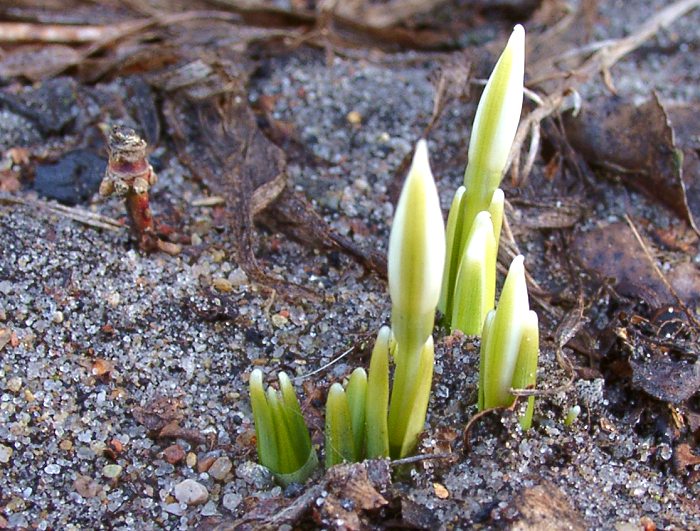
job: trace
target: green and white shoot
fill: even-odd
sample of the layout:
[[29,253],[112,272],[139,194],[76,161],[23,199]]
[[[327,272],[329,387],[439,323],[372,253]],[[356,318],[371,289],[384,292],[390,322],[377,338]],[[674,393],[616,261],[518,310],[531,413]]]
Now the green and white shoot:
[[396,344],[394,352],[395,368],[388,418],[389,447],[391,458],[405,457],[414,449],[425,419],[432,377],[433,353],[432,330],[441,287],[441,280],[445,257],[445,230],[437,191],[429,163],[426,140],[419,140],[413,160],[399,199],[391,231],[388,254],[388,272],[389,290],[392,303],[391,323],[393,336]]
[[389,354],[391,342],[391,330],[386,326],[381,328],[377,336],[370,361],[369,377],[362,368],[354,369],[345,389],[338,383],[333,384],[329,390],[326,405],[325,444],[325,466],[329,467],[344,462],[356,462],[368,458],[389,458],[389,445],[387,421],[389,397]]
[[571,427],[575,423],[579,416],[581,412],[581,408],[579,405],[575,405],[568,409],[564,421],[564,425],[567,427]]
[[325,464],[327,468],[343,462],[354,462],[362,460],[365,454],[365,420],[367,393],[367,375],[363,368],[357,368],[352,374],[345,390],[340,384],[336,383],[331,386],[327,399],[326,406],[325,439]]
[[389,392],[389,355],[392,338],[390,327],[384,326],[379,331],[372,352],[367,383],[367,391],[365,421],[366,425],[366,458],[371,459],[389,457],[388,418]]
[[454,295],[454,303],[451,315],[451,328],[460,330],[466,334],[473,335],[480,335],[486,314],[494,307],[496,284],[496,264],[498,247],[494,234],[494,226],[489,212],[483,210],[477,216],[472,226],[472,233],[469,238],[457,274]]
[[263,384],[263,375],[261,369],[255,369],[250,376],[250,395],[256,434],[258,456],[261,464],[271,470],[279,482],[285,485],[294,482],[302,483],[311,475],[318,465],[318,459],[315,451],[312,447],[310,435],[303,418],[302,412],[290,379],[283,371],[278,375],[279,391],[269,386],[266,393]]
[[[498,187],[506,170],[508,159],[519,121],[523,98],[524,58],[524,28],[517,24],[489,79],[479,101],[470,139],[468,162],[464,178],[464,186],[457,190],[448,216],[447,251],[439,309],[445,318],[445,323],[454,328],[454,314],[458,312],[463,316],[457,320],[461,322],[467,313],[469,324],[477,319],[483,304],[489,305],[489,301],[474,301],[457,298],[455,291],[465,253],[470,246],[469,239],[476,233],[472,229],[480,212],[490,212],[493,226],[497,252],[503,213],[503,193]],[[475,328],[471,324],[465,333],[479,333],[482,324]],[[488,262],[491,258],[484,255],[481,262]],[[471,245],[472,259],[476,248]],[[489,308],[493,308],[493,299]]]
[[[535,386],[539,347],[538,319],[535,312],[529,309],[528,297],[523,256],[517,256],[510,266],[497,308],[488,313],[483,327],[481,344],[478,404],[480,410],[511,406],[516,399],[510,390],[531,388]],[[528,429],[531,424],[535,397],[529,397],[526,411],[519,421],[524,429]]]

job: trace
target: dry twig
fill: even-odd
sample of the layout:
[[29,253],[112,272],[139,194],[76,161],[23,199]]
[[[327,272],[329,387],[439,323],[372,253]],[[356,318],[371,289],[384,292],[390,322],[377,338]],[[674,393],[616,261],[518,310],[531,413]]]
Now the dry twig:
[[5,194],[0,194],[0,204],[11,205],[15,204],[27,206],[36,209],[40,209],[81,223],[91,227],[114,231],[118,231],[125,230],[125,227],[116,220],[109,217],[93,213],[83,209],[75,207],[70,207],[55,203],[51,203],[36,199],[32,199]]
[[[613,65],[657,33],[660,29],[669,25],[692,10],[700,6],[700,0],[679,0],[660,11],[627,37],[586,46],[568,53],[572,56],[583,55],[590,49],[596,51],[578,68],[567,72],[555,71],[529,84],[531,88],[547,80],[559,77],[559,84],[552,92],[542,98],[543,103],[522,120],[518,129],[511,152],[511,177],[514,183],[519,184],[526,181],[539,148],[539,133],[540,123],[545,119],[561,111],[569,95],[576,92],[576,87],[598,73],[602,74],[607,86],[614,91],[610,70]],[[525,141],[531,133],[532,139],[527,159],[522,169],[520,165],[520,152]],[[561,54],[551,59],[551,63],[556,69],[556,63],[561,60]]]

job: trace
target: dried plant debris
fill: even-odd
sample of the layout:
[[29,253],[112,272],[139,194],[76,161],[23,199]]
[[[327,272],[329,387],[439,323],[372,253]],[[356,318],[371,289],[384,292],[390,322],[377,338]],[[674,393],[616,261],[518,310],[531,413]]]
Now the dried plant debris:
[[700,212],[690,212],[682,171],[683,157],[674,137],[674,132],[665,109],[657,93],[649,101],[639,106],[616,96],[595,100],[586,104],[578,116],[566,114],[564,120],[568,139],[573,147],[584,155],[590,164],[603,168],[623,178],[629,185],[642,191],[654,200],[658,200],[698,231],[695,218]]
[[319,511],[315,511],[313,517],[317,524],[334,529],[359,530],[367,528],[370,522],[367,516],[390,504],[385,497],[391,484],[391,478],[389,462],[385,460],[371,460],[360,463],[345,464],[333,467],[326,473],[327,493]]
[[148,430],[150,436],[156,439],[180,439],[188,441],[194,445],[204,444],[207,440],[199,431],[180,427],[180,423],[185,419],[182,400],[176,397],[158,396],[143,406],[135,406],[132,412],[134,419]]
[[62,69],[67,64],[73,64],[80,58],[77,50],[70,46],[59,44],[33,45],[19,46],[0,57],[0,78],[25,78],[30,81],[34,82],[46,79],[50,74],[58,69]]
[[700,390],[700,352],[698,331],[688,324],[687,318],[674,307],[667,307],[663,311],[659,311],[651,321],[639,316],[623,317],[615,332],[621,343],[621,351],[627,359],[632,377],[632,386],[661,401],[676,405],[683,403]]
[[[365,462],[339,465],[328,470],[323,478],[310,486],[293,500],[285,496],[275,496],[255,503],[254,507],[239,519],[214,519],[209,523],[204,523],[199,529],[204,531],[263,530],[279,529],[281,525],[294,526],[314,524],[327,529],[357,531],[368,528],[372,521],[372,516],[377,516],[381,509],[389,505],[387,498],[392,496],[391,472],[388,460],[369,460]],[[288,488],[290,493],[300,490],[303,486],[291,484]]]
[[669,253],[665,247],[652,247],[653,252],[664,262],[664,273],[652,263],[653,257],[648,256],[628,223],[614,222],[576,234],[572,242],[574,255],[585,269],[601,280],[610,279],[617,293],[628,298],[644,301],[652,311],[670,304],[678,304],[678,297],[688,310],[697,313],[700,300],[700,268],[684,256],[674,253]]
[[691,212],[696,218],[700,217],[700,123],[697,118],[700,113],[700,107],[696,102],[687,104],[678,104],[667,106],[669,118],[674,131],[677,145],[682,151],[683,155],[682,175],[686,190],[687,201]]
[[508,507],[499,511],[509,523],[507,528],[516,531],[545,531],[553,529],[566,529],[572,531],[584,531],[587,527],[581,515],[573,508],[572,504],[565,494],[555,485],[548,481],[533,487],[525,488],[516,496]]
[[221,57],[216,59],[228,66],[218,71],[200,60],[186,63],[180,68],[168,71],[154,82],[158,85],[177,89],[166,104],[165,115],[174,133],[180,159],[211,192],[225,198],[227,215],[239,261],[247,274],[262,284],[276,289],[282,294],[296,293],[306,297],[314,296],[308,289],[290,286],[271,277],[260,268],[253,252],[255,236],[253,219],[267,209],[270,221],[275,227],[308,244],[343,250],[382,272],[385,268],[383,259],[373,252],[363,251],[351,242],[332,231],[303,197],[286,189],[287,181],[285,153],[262,133],[244,92],[247,75],[244,69]]

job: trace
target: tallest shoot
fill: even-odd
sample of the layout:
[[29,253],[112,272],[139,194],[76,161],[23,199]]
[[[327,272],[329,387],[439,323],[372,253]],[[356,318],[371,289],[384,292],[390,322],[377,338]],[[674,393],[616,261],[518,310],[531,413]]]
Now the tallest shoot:
[[[457,191],[448,221],[447,257],[439,308],[449,323],[452,308],[457,274],[474,221],[480,212],[491,210],[490,206],[504,174],[522,111],[525,49],[525,34],[522,25],[516,25],[484,89],[477,108],[469,144],[468,161],[464,178],[464,187]],[[500,224],[500,220],[493,219],[494,224]]]

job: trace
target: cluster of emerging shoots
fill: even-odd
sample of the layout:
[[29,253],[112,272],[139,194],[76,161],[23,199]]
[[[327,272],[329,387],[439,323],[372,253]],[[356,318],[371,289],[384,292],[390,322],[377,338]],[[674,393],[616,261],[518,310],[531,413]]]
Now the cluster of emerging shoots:
[[[510,390],[534,386],[539,346],[537,315],[529,309],[523,256],[516,257],[511,264],[497,309],[495,305],[497,255],[504,208],[504,194],[498,187],[504,172],[522,108],[524,59],[524,29],[517,25],[487,84],[477,110],[469,148],[469,160],[463,185],[455,193],[445,231],[439,199],[429,162],[426,141],[420,140],[397,206],[390,237],[388,259],[389,290],[392,302],[391,327],[381,327],[374,346],[368,374],[360,367],[353,372],[345,387],[336,382],[329,390],[326,407],[325,462],[327,468],[341,462],[383,457],[402,458],[414,451],[425,422],[434,365],[433,331],[436,308],[442,313],[446,326],[481,338],[478,409],[511,406],[515,399]],[[317,458],[287,375],[280,374],[280,391],[263,389],[261,372],[256,369],[251,377],[251,399],[255,422],[259,459],[284,482],[304,480],[312,471]],[[520,424],[527,429],[531,424],[533,401],[532,396]],[[393,381],[390,386],[390,363],[393,359]]]

